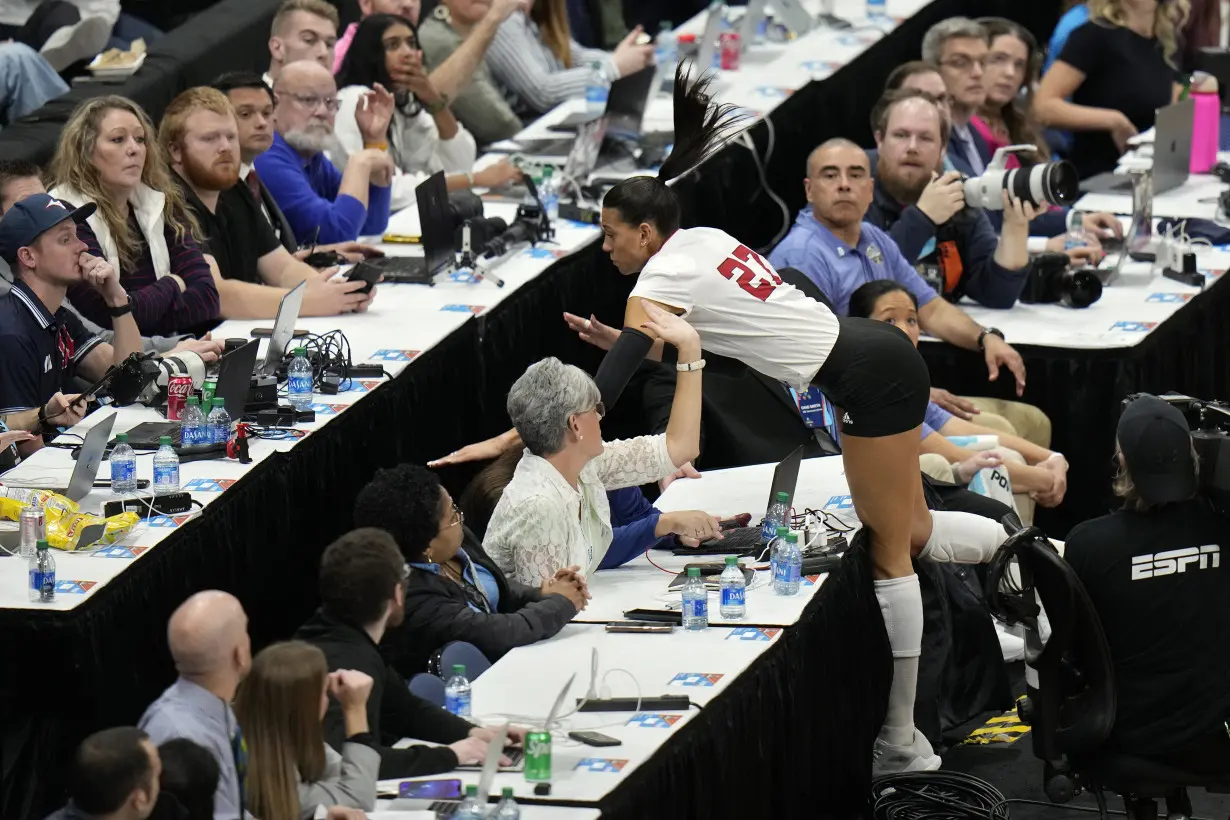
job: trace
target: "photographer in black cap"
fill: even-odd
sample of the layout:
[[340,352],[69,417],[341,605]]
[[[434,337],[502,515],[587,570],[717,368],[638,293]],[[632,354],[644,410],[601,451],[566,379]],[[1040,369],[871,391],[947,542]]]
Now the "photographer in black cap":
[[1230,738],[1225,723],[1230,715],[1230,555],[1224,563],[1219,544],[1230,525],[1198,491],[1198,462],[1187,421],[1178,409],[1154,396],[1142,396],[1126,406],[1117,428],[1119,471],[1113,488],[1124,503],[1120,510],[1077,526],[1068,535],[1065,557],[1085,586],[1103,623],[1113,665],[1118,708],[1107,746],[1200,774],[1230,776]]

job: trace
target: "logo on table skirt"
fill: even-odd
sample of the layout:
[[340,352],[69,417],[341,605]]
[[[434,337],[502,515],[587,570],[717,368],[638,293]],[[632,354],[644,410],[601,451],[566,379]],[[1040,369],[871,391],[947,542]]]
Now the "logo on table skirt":
[[649,728],[658,729],[669,728],[681,719],[682,715],[672,714],[646,713],[637,713],[627,721],[626,725],[631,726],[636,726],[642,728]]
[[721,673],[678,673],[670,680],[668,685],[688,687],[712,687],[725,676]]
[[1186,293],[1153,293],[1148,295],[1145,301],[1155,303],[1166,303],[1171,304],[1188,302],[1196,294]]
[[204,492],[219,493],[231,487],[236,481],[235,479],[215,478],[195,478],[186,483],[181,489],[190,492]]
[[411,361],[419,355],[420,351],[416,350],[381,349],[374,352],[369,358],[377,361],[400,362],[407,362]]
[[760,642],[765,642],[773,640],[782,630],[779,628],[766,628],[744,627],[729,630],[725,640],[734,640]]
[[337,404],[312,403],[309,408],[318,416],[336,415],[349,407],[349,405]]
[[56,582],[55,587],[55,592],[61,594],[84,594],[98,584],[95,581],[63,579]]
[[375,389],[385,382],[374,380],[365,380],[349,379],[342,384],[347,388],[343,392],[367,393]]
[[153,516],[147,519],[147,525],[151,527],[170,528],[176,528],[184,523],[191,518],[191,515],[186,515],[170,516],[161,515],[157,516]]
[[132,559],[146,551],[149,547],[139,546],[126,547],[117,545],[103,548],[93,553],[93,557],[102,558]]
[[627,764],[629,760],[625,759],[585,758],[578,762],[574,768],[575,771],[583,771],[597,773],[619,773]]
[[844,66],[843,62],[836,61],[814,60],[801,62],[800,67],[804,70],[810,73],[834,72]]
[[539,247],[532,247],[524,250],[523,255],[533,259],[548,260],[560,259],[568,253],[564,250]]
[[850,495],[837,495],[832,497],[823,505],[822,509],[829,509],[850,510],[854,509],[852,498]]
[[486,306],[459,304],[449,304],[441,307],[439,310],[449,312],[470,313],[474,315],[479,315],[486,310]]
[[820,582],[820,580],[824,575],[815,575],[803,576],[801,579],[802,586],[814,586]]
[[1109,329],[1113,331],[1117,330],[1131,333],[1148,332],[1156,328],[1158,324],[1157,322],[1151,322],[1129,321],[1124,320],[1114,323]]

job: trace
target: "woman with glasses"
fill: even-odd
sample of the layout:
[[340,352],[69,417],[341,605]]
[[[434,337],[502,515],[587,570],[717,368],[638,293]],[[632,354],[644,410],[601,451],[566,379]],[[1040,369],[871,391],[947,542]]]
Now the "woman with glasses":
[[1153,126],[1156,110],[1175,100],[1179,88],[1176,82],[1178,44],[1176,31],[1182,28],[1189,15],[1189,0],[1092,0],[1087,4],[1090,20],[1073,31],[1058,58],[1042,80],[1034,99],[1034,114],[1043,125],[1074,132],[1070,158],[1082,178],[1114,170],[1131,137]]
[[505,159],[473,172],[477,153],[475,139],[458,121],[450,109],[450,97],[436,89],[425,69],[415,26],[406,18],[388,14],[374,14],[361,21],[337,77],[339,109],[336,121],[336,134],[347,155],[375,146],[368,144],[359,126],[358,112],[373,89],[388,89],[394,96],[393,114],[382,142],[396,166],[391,193],[391,209],[395,211],[414,203],[416,186],[436,172],[444,171],[449,191],[476,187],[493,188],[520,180],[520,171]]
[[512,649],[554,636],[586,603],[587,591],[574,566],[554,565],[549,577],[525,583],[506,577],[465,524],[464,517],[434,473],[415,465],[405,464],[379,471],[359,493],[354,510],[354,526],[379,528],[391,534],[409,566],[405,589],[404,620],[385,634],[381,648],[394,667],[406,677],[428,670],[429,658],[451,641],[464,641],[476,646],[492,663]]
[[[678,350],[677,386],[666,433],[604,443],[600,423],[605,412],[596,383],[582,370],[549,357],[533,365],[512,385],[507,402],[508,413],[526,450],[492,515],[483,546],[506,573],[522,583],[536,584],[562,566],[577,566],[584,575],[596,571],[611,545],[613,534],[607,491],[651,483],[670,476],[699,454],[701,402],[700,371],[704,364],[696,331],[681,318],[649,305],[646,325]],[[692,519],[690,532],[675,533],[703,541],[719,533],[718,519],[709,516]]]

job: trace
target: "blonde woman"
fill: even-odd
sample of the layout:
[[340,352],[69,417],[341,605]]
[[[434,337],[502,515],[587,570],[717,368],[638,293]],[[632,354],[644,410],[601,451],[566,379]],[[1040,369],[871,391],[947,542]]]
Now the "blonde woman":
[[[87,244],[87,253],[106,259],[120,274],[120,282],[131,297],[134,317],[144,335],[171,335],[211,325],[219,316],[220,302],[213,275],[196,241],[201,232],[170,172],[166,156],[156,137],[156,130],[145,112],[133,101],[115,95],[88,100],[78,107],[63,130],[51,165],[52,195],[76,206],[95,202],[97,210],[78,230],[79,239]],[[82,315],[104,328],[112,327],[110,310],[97,291],[83,283],[69,289],[69,299]]]
[[1070,157],[1082,178],[1113,170],[1126,149],[1129,138],[1153,126],[1156,109],[1170,103],[1178,95],[1176,30],[1185,24],[1190,10],[1189,0],[1091,0],[1088,4],[1090,20],[1072,32],[1058,59],[1043,78],[1034,100],[1034,114],[1042,125],[1074,132]]
[[[374,682],[370,676],[349,669],[330,673],[322,650],[299,640],[270,645],[254,658],[251,671],[238,690],[234,709],[246,742],[248,757],[245,790],[247,810],[263,820],[305,820],[314,816],[319,805],[374,811],[380,755],[371,745],[366,704]],[[331,695],[341,703],[347,738],[340,755],[324,743],[322,723]]]

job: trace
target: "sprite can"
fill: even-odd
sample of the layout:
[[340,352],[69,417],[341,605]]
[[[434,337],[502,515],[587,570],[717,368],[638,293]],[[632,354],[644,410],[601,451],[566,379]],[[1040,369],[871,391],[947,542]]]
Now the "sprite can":
[[208,377],[203,381],[201,403],[204,406],[213,400],[216,393],[218,381],[216,377]]
[[550,732],[544,731],[526,733],[526,749],[524,771],[526,780],[530,782],[550,782],[552,774],[552,736]]

